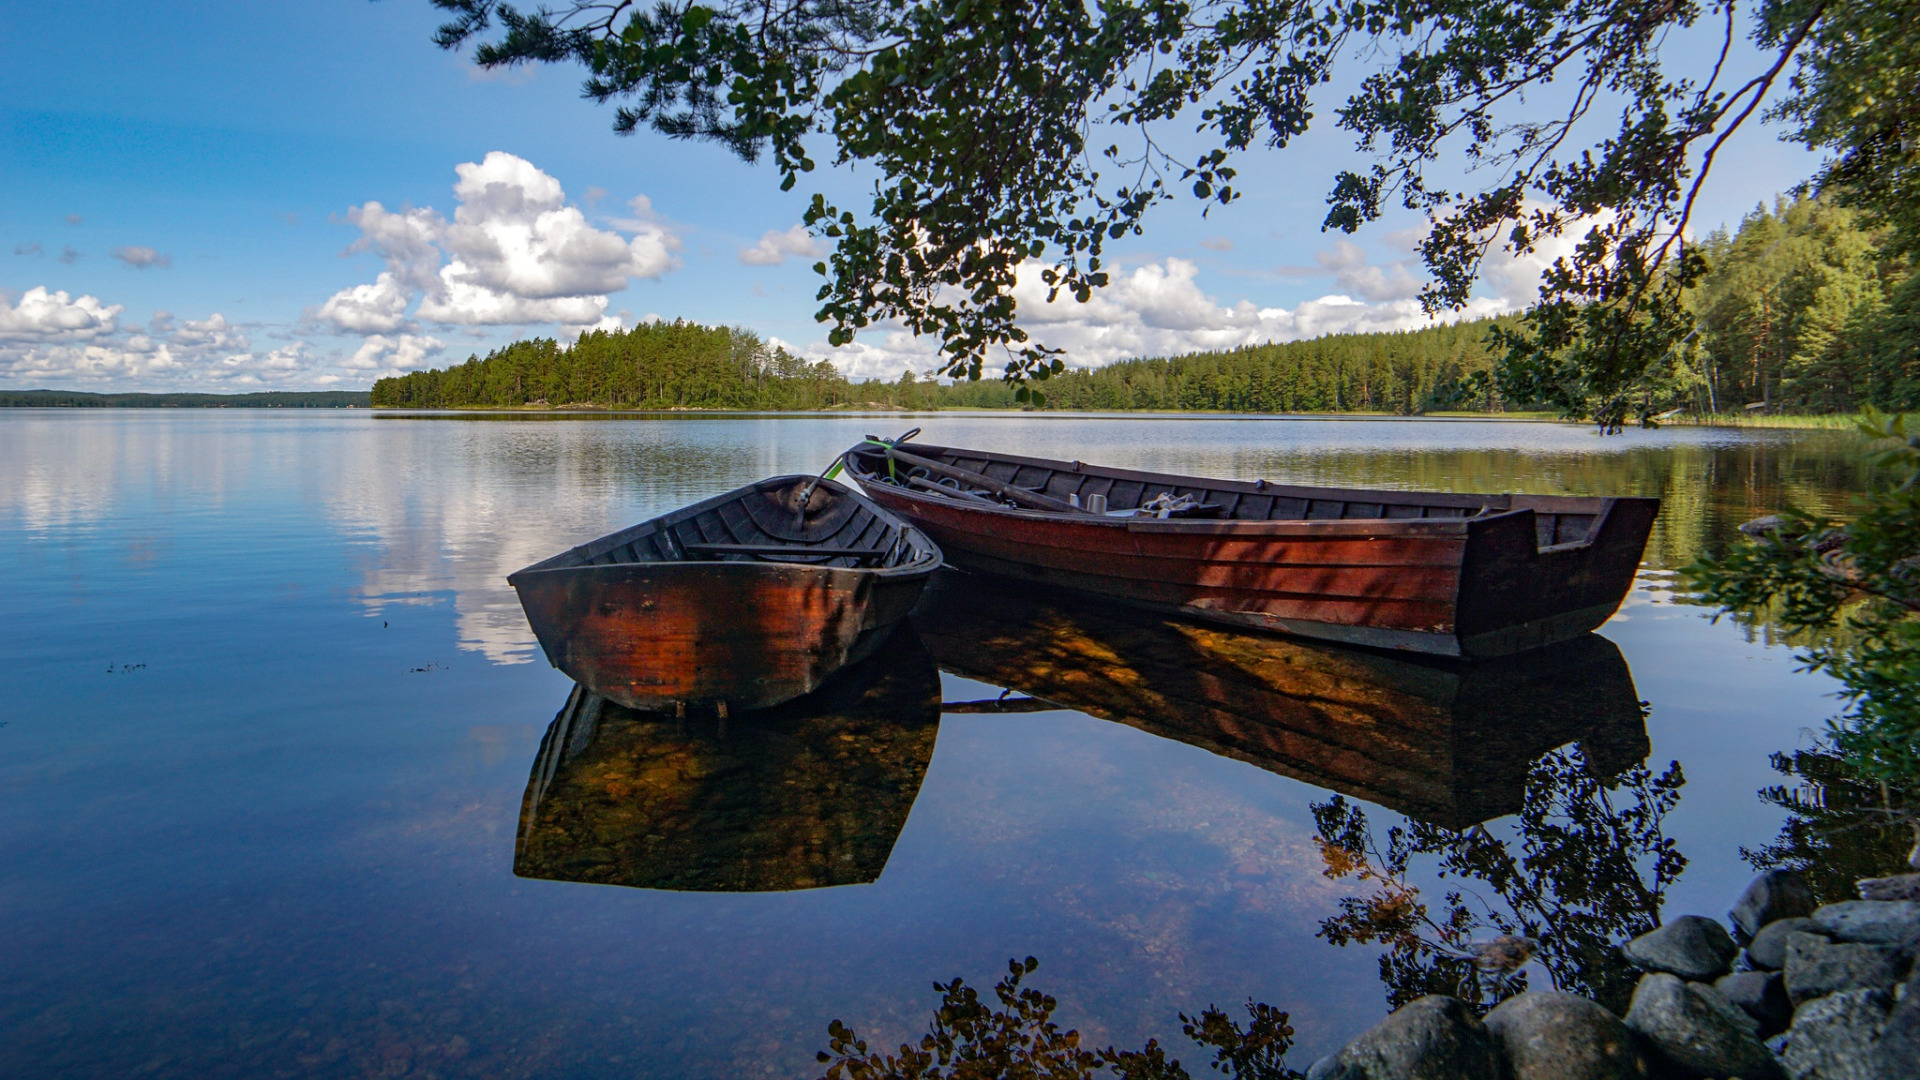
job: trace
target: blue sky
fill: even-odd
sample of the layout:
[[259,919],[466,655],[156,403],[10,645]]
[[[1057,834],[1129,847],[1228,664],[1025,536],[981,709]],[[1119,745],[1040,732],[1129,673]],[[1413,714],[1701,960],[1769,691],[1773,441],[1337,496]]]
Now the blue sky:
[[[430,43],[439,15],[425,0],[31,4],[4,0],[0,20],[0,318],[0,385],[104,390],[361,388],[391,371],[456,362],[522,336],[575,334],[582,325],[662,317],[741,325],[864,377],[932,368],[931,349],[883,326],[846,349],[830,350],[812,316],[817,282],[798,223],[807,192],[780,193],[771,168],[745,165],[713,146],[610,133],[610,111],[579,98],[577,68],[487,74]],[[1117,282],[1089,305],[1031,306],[1030,329],[1079,364],[1347,330],[1417,326],[1411,219],[1387,221],[1350,239],[1319,232],[1330,175],[1351,155],[1337,133],[1318,132],[1285,152],[1250,155],[1243,163],[1242,201],[1203,220],[1191,202],[1161,208],[1146,235],[1120,248]],[[1708,189],[1701,221],[1727,223],[1810,172],[1810,157],[1758,130],[1735,142]],[[1538,266],[1508,262],[1493,266],[1473,311],[1509,310],[1531,294]],[[830,193],[860,203],[859,177],[821,176]]]

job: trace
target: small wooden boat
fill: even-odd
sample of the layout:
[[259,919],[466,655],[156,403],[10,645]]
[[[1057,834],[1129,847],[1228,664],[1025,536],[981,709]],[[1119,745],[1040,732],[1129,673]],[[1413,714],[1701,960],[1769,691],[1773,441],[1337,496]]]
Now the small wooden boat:
[[1611,618],[1630,587],[1660,502],[1655,498],[1464,494],[1319,488],[1159,474],[917,443],[870,440],[844,454],[847,472],[875,502],[925,530],[959,568],[1071,589],[1165,612],[1352,644],[1471,658],[1501,656],[1580,636]]
[[938,671],[910,627],[902,627],[872,658],[852,667],[819,691],[754,715],[749,723],[631,711],[577,687],[546,733],[525,789],[513,870],[520,877],[654,889],[717,892],[769,892],[871,883],[881,875],[916,799],[935,749],[940,721]]
[[764,480],[573,548],[508,577],[550,662],[590,691],[632,709],[655,710],[698,704],[745,709],[769,707],[812,691],[840,669],[870,654],[913,605],[943,555],[925,534],[843,486],[814,477],[788,476]]
[[930,584],[911,620],[943,671],[1029,696],[945,704],[948,713],[1072,709],[1382,806],[1422,821],[1457,829],[1520,811],[1535,761],[1550,750],[1577,742],[1582,769],[1605,780],[1644,760],[1650,750],[1644,715],[1628,666],[1616,645],[1595,633],[1521,655],[1476,664],[1351,648],[1175,619],[1108,603],[1042,596],[1019,584],[943,570]]

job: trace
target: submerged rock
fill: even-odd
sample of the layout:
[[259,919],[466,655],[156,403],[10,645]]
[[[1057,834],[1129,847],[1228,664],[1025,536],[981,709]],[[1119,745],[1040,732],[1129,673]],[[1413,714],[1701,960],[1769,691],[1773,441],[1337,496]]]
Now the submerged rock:
[[1868,901],[1920,901],[1920,872],[1880,878],[1861,879],[1857,884],[1862,899]]
[[1525,993],[1504,1002],[1488,1015],[1484,1024],[1509,1064],[1512,1080],[1631,1080],[1640,1074],[1631,1032],[1620,1019],[1598,1003],[1574,994],[1548,991]]
[[1792,871],[1775,869],[1760,874],[1745,889],[1729,913],[1730,919],[1746,939],[1751,939],[1766,925],[1782,919],[1811,915],[1815,906],[1812,894],[1800,875]]
[[1712,986],[1684,981],[1671,974],[1655,973],[1643,977],[1635,990],[1626,1020],[1627,1026],[1645,1038],[1664,1060],[1691,1077],[1740,1077],[1744,1080],[1773,1080],[1781,1075],[1779,1064],[1756,1035],[1757,1021],[1722,997]]
[[1769,924],[1753,937],[1745,951],[1748,964],[1755,969],[1767,971],[1778,971],[1784,966],[1788,938],[1795,932],[1817,933],[1817,929],[1811,918],[1786,918]]
[[1896,950],[1887,946],[1853,943],[1834,943],[1816,934],[1794,933],[1789,940],[1783,972],[1786,993],[1796,1007],[1812,999],[1838,992],[1866,989],[1890,990],[1898,977]]
[[1769,1037],[1786,1029],[1792,1018],[1793,1004],[1789,998],[1781,974],[1767,970],[1731,973],[1712,984],[1727,1000],[1755,1019],[1761,1037]]
[[1887,1073],[1880,1069],[1875,1041],[1885,1025],[1888,996],[1883,991],[1862,989],[1837,993],[1808,1003],[1796,1011],[1790,1037],[1781,1058],[1793,1080],[1892,1080],[1900,1076],[1913,1076],[1913,1072]]
[[1677,918],[1648,933],[1629,941],[1622,949],[1631,962],[1645,971],[1668,973],[1692,980],[1709,980],[1727,972],[1739,949],[1723,926],[1711,919],[1690,915]]
[[1920,936],[1920,901],[1873,901],[1864,900],[1837,903],[1819,908],[1811,916],[1819,929],[1842,941],[1873,944],[1900,945]]
[[1450,996],[1428,995],[1403,1006],[1380,1023],[1352,1040],[1335,1056],[1332,1067],[1314,1080],[1483,1080],[1501,1075],[1492,1037],[1464,1003]]

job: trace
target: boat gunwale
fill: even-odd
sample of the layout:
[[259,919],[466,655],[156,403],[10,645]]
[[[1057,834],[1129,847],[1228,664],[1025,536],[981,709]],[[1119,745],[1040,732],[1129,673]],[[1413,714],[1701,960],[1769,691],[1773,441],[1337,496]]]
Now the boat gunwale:
[[[924,531],[873,500],[864,492],[812,474],[787,474],[759,480],[637,523],[570,548],[511,573],[506,580],[515,587],[530,576],[621,567],[684,567],[704,570],[722,566],[783,570],[830,570],[866,576],[897,577],[929,572],[945,560],[940,548]],[[792,562],[762,557],[747,559],[720,558],[644,560],[598,564],[589,561],[607,551],[629,544],[643,536],[719,508],[741,502],[751,494],[810,482],[866,507],[881,522],[895,530],[918,553],[893,566],[835,566],[825,562]],[[795,554],[805,555],[805,545],[795,544]],[[846,558],[838,554],[824,558]]]
[[[1523,509],[1563,514],[1597,513],[1605,506],[1628,496],[1595,496],[1513,493],[1483,494],[1388,488],[1349,488],[1283,484],[1261,480],[1238,480],[1182,474],[1160,473],[1089,464],[1075,460],[1050,459],[916,442],[901,447],[921,456],[950,455],[981,458],[1079,475],[1170,484],[1175,487],[1200,487],[1246,494],[1315,500],[1405,504],[1455,508],[1481,508],[1485,518]],[[1335,521],[1445,521],[1468,520],[1464,518],[1270,519],[1277,521],[1312,521],[1317,524]],[[880,448],[863,442],[844,453],[850,471],[875,477],[879,474],[864,469],[856,470],[852,459],[859,454],[881,454]],[[985,509],[1004,509],[1049,518],[1069,517],[1059,511],[981,507]],[[1189,518],[1172,520],[1191,522],[1214,520]]]

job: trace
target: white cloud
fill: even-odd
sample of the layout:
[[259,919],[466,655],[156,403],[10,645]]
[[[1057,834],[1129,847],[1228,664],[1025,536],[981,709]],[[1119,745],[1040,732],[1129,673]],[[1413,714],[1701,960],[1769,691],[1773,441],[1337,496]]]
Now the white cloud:
[[[1200,289],[1196,263],[1170,257],[1120,275],[1083,305],[1064,292],[1049,304],[1038,262],[1022,266],[1014,291],[1023,325],[1037,342],[1063,349],[1066,362],[1074,367],[1099,367],[1126,358],[1228,349],[1274,341],[1300,340],[1338,333],[1406,330],[1434,324],[1410,295],[1375,301],[1337,292],[1287,308],[1258,306],[1247,300],[1223,305]],[[903,368],[926,372],[940,362],[932,342],[891,329],[863,335],[852,344],[835,350],[817,342],[799,351],[813,358],[828,358],[853,378],[895,378]],[[1531,297],[1506,295],[1476,298],[1466,309],[1437,321],[1480,317],[1512,310]],[[1332,259],[1356,281],[1369,280],[1348,253],[1336,249]],[[1517,268],[1499,281],[1510,285],[1524,279],[1524,270]]]
[[123,246],[112,249],[110,255],[132,269],[165,268],[172,267],[172,257],[151,247],[137,246]]
[[428,359],[444,350],[444,342],[430,336],[404,334],[391,337],[377,334],[366,338],[352,356],[339,366],[352,371],[394,374],[424,367]]
[[740,248],[738,255],[741,264],[756,266],[773,266],[782,264],[789,256],[802,257],[814,257],[822,253],[822,248],[816,239],[809,234],[804,226],[797,224],[784,231],[768,230],[752,248]]
[[1375,301],[1390,301],[1411,299],[1418,296],[1423,283],[1412,275],[1405,260],[1389,263],[1384,267],[1372,265],[1361,247],[1349,240],[1340,237],[1332,248],[1316,253],[1315,259],[1318,264],[1334,274],[1337,287],[1344,293],[1357,294],[1365,299]]
[[393,271],[382,271],[374,283],[351,287],[335,294],[319,307],[316,317],[343,331],[366,334],[392,333],[407,324],[406,311],[412,296]]
[[0,296],[0,342],[19,341],[86,340],[114,332],[118,315],[123,311],[122,305],[105,305],[96,297],[85,294],[74,300],[66,291],[51,292],[44,287],[35,287],[26,291],[17,304],[10,305]]
[[417,319],[455,325],[559,323],[572,328],[601,324],[606,317],[607,294],[624,289],[633,278],[657,278],[677,267],[681,241],[672,226],[659,218],[643,195],[629,203],[635,217],[613,222],[622,233],[596,227],[567,199],[559,181],[524,159],[496,150],[479,162],[458,164],[454,193],[458,203],[450,222],[431,208],[408,208],[396,213],[373,201],[352,209],[347,216],[364,234],[349,250],[378,252],[387,266],[376,282],[339,291],[311,313],[313,317],[345,332],[387,335],[408,327],[406,308],[418,297]]
[[218,312],[200,320],[175,321],[169,313],[158,311],[145,328],[121,328],[117,321],[123,306],[105,304],[93,296],[73,297],[38,287],[27,292],[17,305],[0,302],[0,378],[16,384],[60,385],[114,383],[121,385],[216,385],[233,388],[284,383],[311,373],[328,358],[317,356],[305,342],[293,342],[261,352],[254,348],[246,333]]

